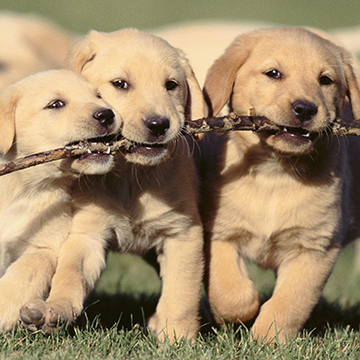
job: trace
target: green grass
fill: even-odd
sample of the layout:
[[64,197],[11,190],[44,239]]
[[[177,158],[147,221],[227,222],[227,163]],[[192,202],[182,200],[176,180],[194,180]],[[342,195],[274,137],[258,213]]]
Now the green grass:
[[251,342],[248,330],[241,327],[236,330],[232,327],[218,330],[210,334],[202,335],[192,342],[182,341],[172,345],[166,342],[159,344],[153,336],[145,334],[139,326],[135,326],[130,330],[118,330],[116,326],[109,328],[101,328],[96,321],[82,329],[75,328],[71,334],[63,329],[46,337],[38,333],[30,334],[20,329],[4,335],[0,335],[0,359],[129,359],[261,359],[360,359],[360,335],[349,328],[341,329],[328,329],[323,336],[315,336],[306,332],[294,340],[285,344],[263,345],[255,342]]
[[[353,276],[355,246],[349,246],[343,252],[325,289],[323,297],[306,324],[303,332],[295,339],[284,345],[278,344],[269,346],[250,341],[249,331],[246,326],[221,328],[208,323],[208,319],[203,313],[202,328],[198,338],[191,343],[182,340],[175,344],[159,344],[153,335],[146,333],[144,329],[145,320],[155,309],[160,289],[160,282],[153,268],[134,255],[110,254],[107,268],[93,293],[89,297],[84,315],[72,329],[61,328],[49,336],[45,336],[40,333],[31,333],[19,327],[10,333],[0,335],[0,359],[171,359],[342,359],[360,359],[360,335],[359,331],[360,315],[360,281],[358,276]],[[249,271],[264,300],[270,295],[274,284],[274,276],[272,272],[262,270],[249,263]],[[205,298],[201,309],[208,311],[208,305]]]

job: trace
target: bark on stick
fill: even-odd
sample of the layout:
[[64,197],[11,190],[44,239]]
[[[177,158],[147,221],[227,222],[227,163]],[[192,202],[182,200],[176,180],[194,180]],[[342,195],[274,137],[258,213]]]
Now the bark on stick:
[[[109,153],[115,154],[121,150],[128,149],[132,146],[132,142],[124,138],[119,139],[110,144],[106,144],[101,142],[91,142],[84,140],[75,145],[44,152],[17,159],[0,166],[0,176],[19,170],[52,161],[72,157],[78,157],[88,152]],[[282,128],[264,117],[254,116],[239,116],[232,113],[227,116],[221,117],[207,118],[190,121],[186,121],[184,131],[185,133],[195,135],[210,132],[247,131],[252,131],[256,132],[265,131],[278,131]],[[340,136],[353,135],[360,136],[360,121],[356,120],[336,120],[332,125],[332,134]]]

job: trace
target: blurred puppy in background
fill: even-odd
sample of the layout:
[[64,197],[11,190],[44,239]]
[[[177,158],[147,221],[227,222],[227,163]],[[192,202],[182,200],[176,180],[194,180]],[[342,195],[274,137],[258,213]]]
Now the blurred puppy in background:
[[200,167],[204,181],[201,209],[208,243],[208,268],[207,285],[210,303],[218,321],[247,321],[256,315],[260,306],[258,294],[247,273],[243,258],[248,258],[263,267],[275,270],[278,277],[272,297],[263,304],[252,328],[254,337],[272,341],[276,334],[281,341],[300,330],[320,297],[323,288],[332,270],[341,246],[346,242],[359,236],[360,195],[358,158],[359,138],[332,138],[331,127],[336,118],[341,117],[346,99],[350,101],[354,118],[360,118],[360,95],[352,65],[353,57],[344,49],[308,30],[295,27],[254,31],[237,37],[208,71],[204,89],[214,116],[228,103],[231,110],[240,115],[249,115],[249,111],[259,116],[265,116],[281,128],[279,132],[233,132],[222,136],[208,135],[201,142],[201,156]]
[[0,90],[13,83],[33,73],[46,70],[62,68],[64,60],[68,50],[74,42],[75,38],[71,34],[64,30],[55,26],[50,22],[40,17],[29,15],[22,15],[3,11],[0,15]]

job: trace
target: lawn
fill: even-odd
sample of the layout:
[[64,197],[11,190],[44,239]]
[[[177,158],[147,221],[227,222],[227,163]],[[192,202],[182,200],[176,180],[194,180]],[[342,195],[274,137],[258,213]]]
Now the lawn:
[[129,331],[118,330],[114,327],[109,329],[101,329],[95,324],[86,327],[80,331],[76,329],[71,336],[64,331],[60,331],[47,337],[37,334],[29,335],[21,331],[14,332],[2,337],[2,341],[0,359],[6,359],[75,359],[180,359],[273,359],[289,360],[293,359],[349,359],[358,360],[360,355],[360,339],[357,333],[348,328],[328,330],[321,338],[307,333],[285,345],[277,344],[270,346],[266,346],[249,341],[249,334],[247,330],[242,328],[235,330],[231,327],[219,330],[209,335],[201,336],[191,344],[183,341],[173,345],[166,343],[159,345],[153,337],[144,335],[140,328],[135,326]]
[[[49,336],[44,336],[40,333],[31,333],[19,327],[10,333],[0,335],[0,359],[103,359],[274,359],[360,359],[360,335],[359,331],[360,313],[360,276],[353,276],[353,265],[355,250],[353,245],[344,250],[325,289],[323,297],[307,323],[303,332],[295,339],[284,345],[278,344],[271,346],[251,342],[247,326],[220,328],[215,327],[205,315],[209,309],[205,297],[202,303],[202,328],[198,338],[192,343],[181,341],[173,345],[166,343],[159,345],[152,334],[147,334],[144,327],[145,319],[154,312],[160,289],[160,283],[155,271],[147,264],[133,255],[110,254],[107,267],[94,292],[90,295],[84,314],[72,329],[60,329]],[[270,296],[274,281],[274,275],[269,271],[263,271],[249,263],[250,275],[260,291],[263,301]]]
[[[156,339],[144,330],[145,319],[155,310],[161,284],[154,269],[134,255],[110,254],[107,266],[95,290],[88,299],[85,312],[73,329],[60,329],[49,336],[28,332],[19,327],[10,333],[0,335],[0,359],[147,359],[360,359],[360,269],[355,269],[356,248],[352,244],[344,250],[326,287],[322,298],[299,337],[285,345],[267,346],[250,341],[247,327],[218,329],[209,322],[207,301],[203,298],[202,311],[203,318],[201,335],[192,343],[181,341],[174,345],[157,343]],[[46,16],[73,32],[85,33],[92,29],[111,31],[130,26],[145,29],[198,19],[218,19],[236,21],[259,21],[288,25],[308,25],[326,29],[359,25],[360,5],[359,0],[337,1],[260,0],[246,1],[221,0],[212,2],[204,0],[193,0],[189,2],[177,0],[134,0],[130,1],[60,0],[55,1],[43,0],[30,1],[26,0],[0,0],[0,9],[36,13]],[[249,264],[250,275],[260,292],[263,300],[270,296],[274,283],[274,274]]]

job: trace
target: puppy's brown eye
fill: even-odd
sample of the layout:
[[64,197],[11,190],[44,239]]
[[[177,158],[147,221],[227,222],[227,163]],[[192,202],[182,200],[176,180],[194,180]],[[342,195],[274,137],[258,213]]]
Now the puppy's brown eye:
[[115,87],[119,89],[123,89],[125,90],[129,88],[129,84],[124,80],[116,80],[112,81],[112,83]]
[[326,76],[321,76],[319,80],[320,85],[329,85],[333,83],[333,81],[330,77]]
[[100,93],[98,92],[95,93],[95,94],[98,99],[102,99],[102,97]]
[[277,79],[281,79],[281,74],[278,70],[274,69],[271,70],[266,72],[265,71],[265,75],[266,75],[271,78]]
[[169,91],[170,91],[178,87],[178,83],[177,82],[173,80],[168,80],[170,81],[167,81],[165,85],[166,85],[166,89]]
[[55,100],[51,101],[48,105],[47,104],[45,108],[48,109],[58,109],[63,107],[67,104],[64,101],[60,100]]

